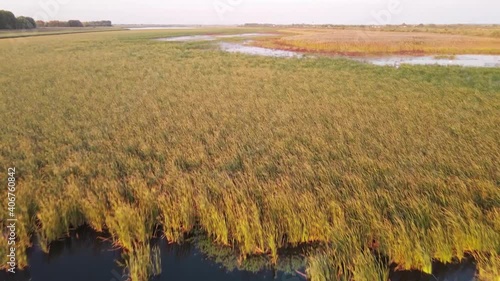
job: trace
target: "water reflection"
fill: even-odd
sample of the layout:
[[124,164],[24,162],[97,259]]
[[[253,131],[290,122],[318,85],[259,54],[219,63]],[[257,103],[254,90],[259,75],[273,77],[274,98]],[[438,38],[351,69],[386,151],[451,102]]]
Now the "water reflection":
[[438,262],[433,262],[433,267],[432,274],[427,274],[417,271],[392,271],[390,277],[390,281],[474,281],[477,272],[476,267],[474,263],[471,258],[465,258],[462,263],[452,264],[445,264]]
[[[104,240],[96,233],[86,228],[81,228],[77,232],[73,232],[70,238],[55,242],[50,244],[50,250],[49,254],[44,253],[39,247],[35,247],[29,250],[28,254],[29,268],[23,271],[19,271],[15,274],[0,273],[0,280],[25,281],[65,281],[69,280],[74,281],[82,281],[97,280],[110,281],[116,278],[116,276],[121,277],[122,268],[117,265],[116,260],[120,259],[121,251],[114,248],[109,240]],[[38,244],[35,240],[34,245]]]
[[304,56],[298,52],[289,51],[274,49],[260,47],[250,46],[242,44],[221,42],[219,46],[221,50],[232,53],[240,53],[254,55],[274,57],[295,57],[300,58]]
[[[48,254],[42,252],[40,248],[35,246],[28,253],[30,267],[13,275],[0,271],[0,280],[17,281],[126,281],[127,277],[124,268],[118,264],[126,264],[122,257],[122,251],[114,247],[106,235],[96,233],[85,227],[72,232],[70,237],[50,244],[50,250]],[[165,240],[159,239],[152,240],[152,245],[160,247],[162,272],[160,276],[154,277],[151,281],[183,280],[188,281],[210,280],[227,281],[264,281],[279,280],[300,281],[295,279],[294,272],[287,273],[272,266],[269,259],[262,257],[252,257],[240,262],[234,251],[226,247],[221,247],[210,244],[208,239],[201,236],[189,239],[190,242],[181,245],[175,244],[168,244]],[[284,256],[281,262],[284,269],[288,266],[291,270],[294,266],[289,266]]]
[[416,57],[402,56],[392,56],[376,58],[370,58],[362,59],[362,61],[368,62],[377,65],[384,66],[388,65],[391,66],[403,64],[420,65],[430,65],[453,66],[478,67],[500,67],[500,55],[457,55],[449,58],[441,58],[433,56],[420,56]]
[[[280,251],[277,264],[273,264],[269,256],[262,255],[241,259],[234,249],[215,245],[205,236],[197,235],[188,239],[189,242],[181,245],[167,243],[161,239],[152,240],[152,244],[161,248],[161,263],[162,271],[161,275],[151,279],[151,281],[183,280],[188,281],[210,280],[225,281],[239,281],[270,280],[305,281],[306,264],[306,254],[314,252],[316,246],[312,245],[299,247]],[[118,265],[124,263],[121,251],[113,247],[105,235],[95,233],[87,228],[83,228],[71,233],[71,237],[51,244],[49,254],[43,253],[37,246],[29,251],[29,268],[14,275],[0,272],[0,280],[25,281],[122,281],[128,280],[123,268]],[[470,258],[459,264],[447,265],[440,263],[434,263],[432,275],[411,271],[398,272],[392,271],[390,277],[391,281],[473,281],[477,270]]]

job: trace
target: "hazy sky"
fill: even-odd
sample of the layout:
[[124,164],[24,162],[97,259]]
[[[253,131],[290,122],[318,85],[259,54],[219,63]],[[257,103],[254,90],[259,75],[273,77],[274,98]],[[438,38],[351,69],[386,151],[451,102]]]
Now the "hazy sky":
[[10,10],[17,15],[23,15],[45,20],[60,20],[79,19],[83,21],[98,20],[111,20],[116,24],[120,23],[171,24],[239,24],[248,22],[283,23],[314,23],[363,24],[438,23],[500,23],[500,0],[141,0],[0,0],[0,9]]

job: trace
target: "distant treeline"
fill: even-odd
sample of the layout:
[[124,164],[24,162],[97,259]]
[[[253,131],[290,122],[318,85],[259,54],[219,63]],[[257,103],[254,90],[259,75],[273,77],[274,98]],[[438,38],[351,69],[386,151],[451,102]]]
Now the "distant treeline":
[[17,17],[11,12],[10,11],[0,10],[0,29],[29,29],[36,28],[36,23],[34,19],[30,17],[26,17],[22,16]]
[[0,10],[0,29],[33,29],[39,27],[101,27],[112,26],[112,22],[107,20],[99,21],[82,22],[79,20],[59,21],[55,20],[46,22],[41,20],[37,21],[30,17],[26,17],[22,16],[16,17],[12,12],[4,10]]
[[99,27],[112,26],[112,22],[110,21],[100,21],[82,22],[78,20],[70,20],[68,21],[36,21],[37,26],[40,27]]

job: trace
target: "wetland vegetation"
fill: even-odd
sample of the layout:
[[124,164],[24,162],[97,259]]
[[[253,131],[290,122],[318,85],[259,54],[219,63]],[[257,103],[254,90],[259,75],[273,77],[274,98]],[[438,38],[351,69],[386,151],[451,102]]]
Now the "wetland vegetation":
[[[298,28],[294,29],[282,29],[282,33],[286,35],[262,40],[255,42],[257,46],[276,48],[294,51],[356,56],[391,55],[416,55],[435,54],[442,55],[471,54],[500,54],[500,36],[485,36],[491,34],[484,32],[483,36],[454,33],[449,34],[433,32],[409,32],[402,29],[390,29],[386,28],[374,29],[365,28],[361,29],[347,28],[319,29]],[[493,34],[500,33],[500,27],[495,27]]]
[[[113,244],[126,252],[125,265],[132,281],[143,281],[159,272],[153,238],[163,237],[170,243],[183,243],[191,233],[203,232],[209,244],[236,252],[235,263],[243,267],[257,255],[276,265],[283,262],[279,254],[284,248],[313,243],[318,246],[304,254],[305,273],[311,281],[342,280],[388,280],[392,263],[399,270],[417,270],[431,274],[433,262],[452,263],[469,257],[475,260],[479,280],[497,281],[500,275],[500,68],[476,68],[421,66],[381,67],[341,58],[320,57],[309,59],[262,57],[220,52],[208,42],[162,42],[151,39],[188,35],[250,33],[277,29],[243,28],[223,29],[118,31],[44,36],[0,40],[0,167],[17,167],[17,252],[20,269],[28,266],[27,250],[35,244],[49,252],[51,243],[67,236],[70,230],[86,224],[96,231],[110,233]],[[6,264],[7,237],[0,235],[0,262]],[[496,41],[489,39],[485,52],[498,51]],[[0,209],[1,227],[5,229],[7,214],[5,208]],[[7,182],[7,173],[0,173],[0,182]]]

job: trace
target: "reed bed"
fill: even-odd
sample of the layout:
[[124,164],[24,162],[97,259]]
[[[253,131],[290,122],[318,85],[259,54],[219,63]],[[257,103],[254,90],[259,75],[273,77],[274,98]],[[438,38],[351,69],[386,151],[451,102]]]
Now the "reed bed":
[[[157,250],[150,246],[150,239],[162,234],[171,242],[183,242],[185,234],[197,229],[207,234],[213,244],[236,248],[242,261],[255,254],[267,254],[274,263],[279,263],[279,250],[286,246],[317,242],[325,247],[308,258],[308,273],[311,280],[334,280],[340,271],[349,280],[384,280],[388,273],[371,253],[375,250],[402,269],[416,269],[429,272],[432,259],[450,262],[468,253],[477,257],[480,275],[485,281],[498,276],[500,248],[500,148],[500,70],[452,67],[404,66],[399,69],[366,65],[348,60],[321,58],[304,60],[255,57],[222,53],[201,43],[167,43],[149,39],[177,35],[175,31],[129,31],[0,40],[0,166],[18,168],[18,253],[21,268],[28,265],[25,250],[31,246],[31,235],[38,235],[46,251],[50,242],[66,236],[70,229],[86,223],[98,231],[107,230],[130,257],[127,266],[135,281],[141,281],[158,272]],[[0,258],[3,266],[7,248],[5,238],[0,237]],[[6,209],[0,211],[4,230]],[[7,182],[5,173],[0,173],[0,182]]]
[[378,29],[360,28],[356,29],[352,27],[344,29],[291,29],[282,31],[282,36],[261,39],[254,43],[259,46],[296,51],[306,52],[362,56],[385,55],[416,55],[431,54],[446,55],[469,54],[500,54],[500,37],[492,35],[489,37],[482,33],[447,34],[443,31],[439,34],[422,30],[418,32],[403,32],[404,28],[394,29],[383,27]]

